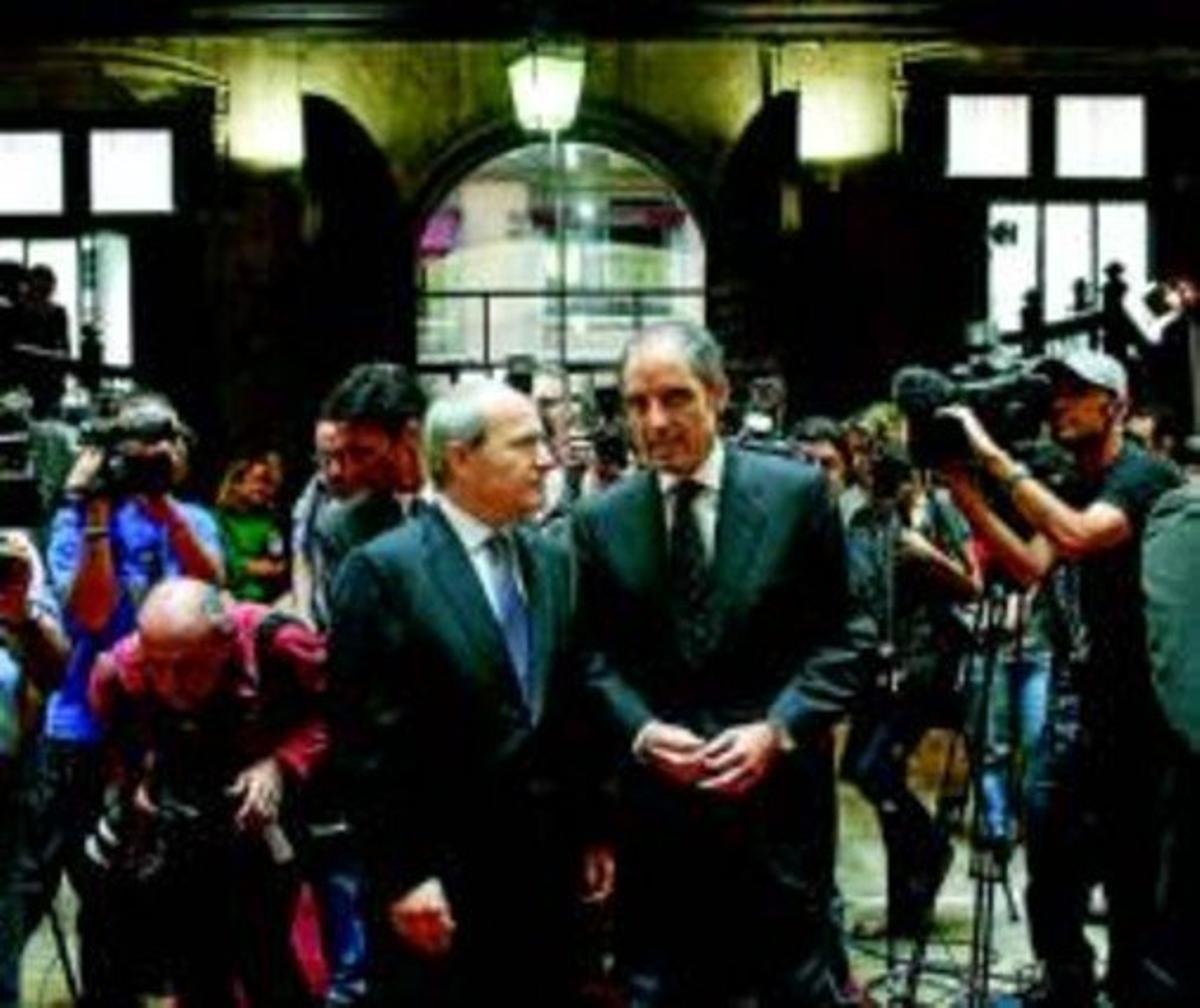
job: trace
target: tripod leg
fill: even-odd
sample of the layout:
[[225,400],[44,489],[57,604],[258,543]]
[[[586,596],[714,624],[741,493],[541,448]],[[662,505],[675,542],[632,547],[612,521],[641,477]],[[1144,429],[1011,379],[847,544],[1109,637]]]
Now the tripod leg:
[[50,927],[58,958],[68,990],[72,1006],[79,1004],[80,994],[78,983],[71,960],[69,949],[64,930],[55,905],[52,900],[46,911],[46,917]]

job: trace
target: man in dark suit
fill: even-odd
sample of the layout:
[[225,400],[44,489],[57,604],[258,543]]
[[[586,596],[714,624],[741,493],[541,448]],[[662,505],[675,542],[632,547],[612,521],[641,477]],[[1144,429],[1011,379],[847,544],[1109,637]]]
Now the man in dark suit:
[[633,1006],[822,1006],[840,1003],[841,938],[832,920],[835,810],[829,726],[858,691],[857,666],[844,642],[846,575],[841,525],[818,471],[799,462],[723,446],[717,435],[718,418],[729,394],[719,347],[708,332],[676,324],[642,333],[628,345],[621,365],[622,392],[633,438],[645,469],[581,506],[576,518],[581,614],[588,625],[589,685],[627,755],[620,777],[617,906],[618,963]]
[[357,786],[353,798],[366,851],[368,887],[376,917],[371,950],[376,976],[371,991],[380,1003],[473,1006],[510,1003],[558,1008],[571,1003],[572,921],[585,873],[598,896],[611,880],[611,860],[586,845],[591,804],[573,778],[581,762],[572,711],[579,684],[571,658],[572,590],[566,554],[521,523],[539,510],[548,456],[533,402],[510,387],[489,382],[458,388],[432,406],[425,423],[426,458],[437,491],[434,506],[350,555],[335,588],[331,656],[342,734],[339,741]]

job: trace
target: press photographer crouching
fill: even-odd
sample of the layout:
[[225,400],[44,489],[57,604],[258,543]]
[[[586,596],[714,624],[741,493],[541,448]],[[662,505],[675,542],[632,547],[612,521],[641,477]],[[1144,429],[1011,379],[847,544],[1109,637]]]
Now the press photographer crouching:
[[[1157,855],[1147,797],[1155,794],[1163,732],[1152,695],[1140,577],[1139,545],[1146,517],[1157,497],[1180,481],[1176,471],[1123,440],[1122,424],[1128,405],[1128,377],[1119,362],[1104,353],[1083,350],[1039,363],[1034,371],[1049,380],[1050,434],[1072,457],[1075,478],[1060,496],[996,441],[970,407],[955,405],[938,412],[960,424],[964,455],[944,454],[939,463],[956,500],[976,532],[1011,571],[1022,572],[1025,583],[1041,582],[1057,563],[1077,566],[1082,637],[1069,655],[1055,654],[1055,661],[1070,660],[1079,690],[1077,745],[1061,749],[1044,765],[1030,797],[1031,833],[1028,853],[1032,881],[1029,896],[1033,949],[1045,968],[1045,984],[1036,1003],[1077,1006],[1094,1003],[1093,951],[1083,933],[1088,888],[1097,876],[1105,887],[1109,910],[1108,994],[1115,1005],[1141,1005],[1142,965],[1151,914]],[[1023,537],[991,502],[991,493],[1001,492],[1033,533]],[[1054,676],[1051,691],[1058,689],[1062,677]]]
[[294,793],[326,753],[328,735],[319,707],[325,684],[323,639],[303,624],[253,603],[226,603],[214,586],[194,579],[170,578],[152,588],[138,615],[137,630],[98,658],[88,695],[119,769],[104,812],[86,847],[89,858],[105,871],[133,871],[151,884],[159,913],[153,923],[165,940],[168,980],[180,1008],[297,1007],[310,1002],[290,944],[297,882],[286,814]]
[[25,923],[28,932],[40,921],[66,869],[79,898],[80,961],[85,1004],[132,1005],[138,1000],[130,979],[138,953],[121,934],[114,907],[84,856],[83,844],[101,808],[103,786],[100,729],[87,704],[88,685],[96,657],[134,629],[137,608],[153,585],[166,576],[186,575],[217,584],[223,572],[216,521],[200,507],[178,501],[171,492],[186,475],[185,429],[167,399],[141,392],[124,400],[112,420],[92,431],[66,482],[65,501],[53,517],[46,551],[51,582],[61,600],[71,649],[61,687],[49,697],[35,765],[29,848],[22,869],[22,888],[29,893]]
[[962,712],[957,686],[959,668],[970,634],[955,607],[978,596],[980,584],[965,521],[945,496],[928,485],[901,445],[884,443],[873,451],[867,502],[852,515],[846,531],[851,591],[878,627],[878,687],[853,714],[841,772],[858,786],[878,814],[887,857],[887,920],[883,934],[915,938],[925,933],[938,891],[950,865],[952,849],[946,832],[908,787],[907,760],[928,729],[938,726],[957,728]]

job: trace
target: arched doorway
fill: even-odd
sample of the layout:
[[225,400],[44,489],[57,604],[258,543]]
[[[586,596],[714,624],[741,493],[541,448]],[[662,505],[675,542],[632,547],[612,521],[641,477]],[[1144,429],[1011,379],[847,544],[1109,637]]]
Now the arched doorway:
[[557,153],[548,141],[521,145],[487,161],[465,176],[424,220],[417,232],[417,364],[426,375],[498,372],[518,361],[552,364],[572,372],[611,368],[628,334],[669,317],[703,321],[705,313],[705,245],[695,217],[675,187],[644,161],[597,142],[565,142]]

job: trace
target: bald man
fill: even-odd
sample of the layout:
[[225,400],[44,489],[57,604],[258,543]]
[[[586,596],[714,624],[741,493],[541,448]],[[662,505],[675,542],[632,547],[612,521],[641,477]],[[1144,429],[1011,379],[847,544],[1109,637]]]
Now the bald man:
[[167,944],[169,976],[182,1008],[223,1008],[237,1004],[235,986],[239,983],[250,1006],[301,1006],[309,1001],[288,941],[295,894],[288,869],[290,843],[281,822],[291,796],[325,755],[328,735],[317,705],[325,684],[323,643],[312,630],[253,603],[228,603],[213,586],[191,578],[165,579],[150,591],[138,614],[137,629],[98,659],[88,698],[118,759],[124,757],[118,798],[106,813],[107,835],[99,830],[89,843],[89,857],[104,868],[136,856],[133,838],[150,834],[162,844],[163,868],[158,878],[155,905],[165,909],[159,928]]

